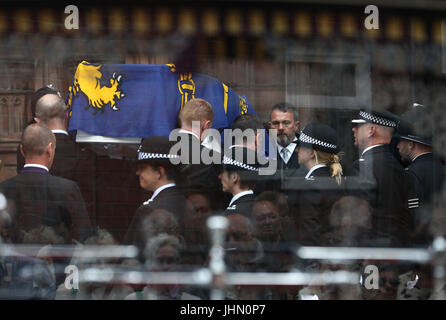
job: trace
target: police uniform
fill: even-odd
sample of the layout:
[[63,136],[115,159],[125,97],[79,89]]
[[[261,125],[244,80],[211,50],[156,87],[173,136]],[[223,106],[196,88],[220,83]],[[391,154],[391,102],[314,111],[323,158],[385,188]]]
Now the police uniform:
[[[445,170],[444,165],[436,158],[432,152],[425,152],[413,158],[406,168],[412,182],[411,196],[408,203],[409,209],[413,211],[415,227],[414,242],[429,244],[432,240],[429,229],[433,210],[432,206],[434,194],[440,192],[442,188]],[[429,147],[432,146],[432,128],[429,124],[429,116],[425,107],[414,103],[414,108],[400,116],[396,138],[409,141]]]
[[[392,153],[388,144],[375,145],[370,146],[363,151],[360,158],[354,162],[354,167],[358,170],[356,180],[352,177],[347,178],[355,182],[355,184],[351,184],[349,188],[351,193],[365,197],[371,207],[372,213],[372,230],[376,246],[404,246],[408,245],[410,235],[413,229],[413,225],[412,218],[407,205],[410,193],[410,181],[408,176],[401,165],[395,158]],[[357,119],[352,120],[352,123],[357,124],[372,123],[383,126],[393,128],[397,127],[397,120],[395,116],[389,112],[385,111],[380,112],[376,111],[370,111],[361,110]]]
[[[248,181],[255,184],[261,182],[258,175],[259,170],[259,166],[256,152],[247,148],[239,146],[231,146],[223,158],[223,171],[236,172],[243,181]],[[233,196],[229,204],[224,212],[224,215],[234,214],[235,213],[250,217],[255,199],[255,193],[253,189],[249,189]]]
[[[342,185],[338,184],[332,175],[329,166],[324,164],[315,164],[307,173],[305,177],[286,184],[291,213],[295,221],[297,237],[300,244],[310,246],[324,246],[329,244],[330,230],[331,230],[329,218],[332,204],[344,195]],[[323,124],[317,123],[310,123],[305,127],[300,136],[300,145],[309,148],[336,155],[339,151],[336,140],[336,132],[331,128]]]
[[[180,227],[180,232],[183,234],[188,231],[184,229],[183,217],[186,215],[192,215],[194,211],[193,207],[187,200],[184,195],[174,182],[161,186],[153,192],[151,198],[146,201],[136,210],[124,239],[124,243],[134,244],[142,251],[145,247],[147,239],[144,233],[142,220],[156,209],[163,209],[173,214],[176,218]],[[167,137],[150,137],[143,140],[138,152],[138,156],[137,163],[151,163],[155,162],[173,166],[170,162],[170,158],[179,158],[178,154],[170,153],[174,143],[170,142]]]

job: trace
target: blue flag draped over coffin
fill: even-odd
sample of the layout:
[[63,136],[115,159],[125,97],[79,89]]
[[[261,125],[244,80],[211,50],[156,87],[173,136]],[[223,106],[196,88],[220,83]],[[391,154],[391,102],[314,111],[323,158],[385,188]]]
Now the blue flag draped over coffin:
[[93,135],[140,138],[157,135],[168,136],[172,129],[176,128],[178,114],[183,105],[188,101],[194,98],[202,98],[210,102],[213,108],[214,114],[213,128],[217,129],[230,127],[235,118],[241,114],[255,113],[246,98],[238,95],[224,84],[212,77],[201,74],[178,74],[173,65],[91,64],[84,61],[78,65],[69,93],[67,104],[69,108],[69,131],[76,130],[81,130]]

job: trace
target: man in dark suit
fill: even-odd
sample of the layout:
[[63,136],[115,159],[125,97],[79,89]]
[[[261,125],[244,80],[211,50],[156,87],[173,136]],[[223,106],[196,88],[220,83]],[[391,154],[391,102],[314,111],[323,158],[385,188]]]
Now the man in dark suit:
[[410,183],[408,177],[400,163],[395,159],[389,147],[393,132],[397,125],[396,116],[387,111],[369,111],[361,110],[357,119],[352,120],[355,143],[362,153],[359,160],[354,163],[355,167],[358,171],[358,186],[350,185],[350,190],[360,190],[369,202],[372,209],[372,228],[377,241],[376,245],[389,246],[408,246],[409,236],[413,229],[412,220],[407,204],[409,197],[409,187]]
[[[204,99],[197,98],[190,100],[184,105],[179,114],[179,118],[181,129],[177,131],[178,137],[177,142],[183,143],[187,150],[180,149],[181,162],[179,164],[179,168],[182,179],[177,185],[183,192],[189,194],[197,192],[204,193],[209,196],[214,210],[224,209],[220,183],[218,176],[221,170],[221,150],[219,142],[216,138],[211,135],[206,135],[206,130],[211,128],[213,120],[213,110],[211,105]],[[214,160],[213,163],[206,163],[202,156],[203,154]],[[188,151],[186,155],[184,151]],[[187,147],[184,143],[187,142]]]
[[[67,129],[68,122],[67,111],[67,107],[57,91],[51,88],[43,87],[35,92],[33,98],[33,103],[35,103],[35,115],[34,119],[35,123],[40,123],[48,127],[55,135],[57,144],[57,148],[52,167],[50,169],[50,174],[75,181],[78,185],[81,191],[87,207],[87,210],[92,218],[95,217],[95,209],[94,166],[94,154],[90,150],[75,143],[68,134]],[[17,171],[20,172],[24,164],[24,159],[20,151],[20,144],[17,151]]]
[[22,136],[21,151],[25,159],[25,164],[19,175],[7,180],[0,184],[0,189],[13,207],[12,224],[14,242],[21,243],[23,239],[23,233],[38,228],[43,225],[52,227],[68,244],[73,240],[82,241],[91,234],[91,223],[79,188],[75,182],[70,180],[51,175],[49,171],[52,165],[55,156],[56,142],[54,134],[45,126],[38,124],[32,124],[27,127]]
[[[142,252],[148,240],[145,234],[143,221],[154,209],[163,209],[173,214],[179,223],[180,231],[183,237],[187,231],[184,225],[184,219],[185,215],[192,215],[194,210],[181,191],[176,185],[176,181],[178,178],[178,168],[169,161],[171,159],[180,157],[171,151],[174,143],[169,141],[167,137],[157,137],[155,136],[144,139],[139,149],[137,161],[138,167],[136,174],[138,175],[141,188],[147,191],[153,192],[151,198],[144,202],[136,211],[126,235],[124,239],[125,243],[135,244]],[[143,255],[139,257],[143,260]]]
[[409,200],[409,210],[414,211],[415,221],[415,227],[414,242],[427,244],[430,243],[432,239],[429,228],[432,220],[433,207],[432,206],[434,194],[440,192],[443,184],[444,174],[444,165],[437,159],[434,156],[432,148],[432,122],[425,107],[416,103],[413,108],[402,115],[398,127],[397,134],[398,142],[397,147],[402,159],[404,163],[408,164],[406,170],[412,179],[413,195]]
[[295,134],[299,132],[299,114],[297,109],[289,103],[279,103],[271,107],[269,125],[271,129],[277,130],[277,148],[276,152],[277,162],[277,171],[273,179],[274,180],[273,189],[277,190],[283,187],[284,182],[290,177],[303,177],[306,173],[306,169],[298,164],[298,150],[299,140],[297,135]]

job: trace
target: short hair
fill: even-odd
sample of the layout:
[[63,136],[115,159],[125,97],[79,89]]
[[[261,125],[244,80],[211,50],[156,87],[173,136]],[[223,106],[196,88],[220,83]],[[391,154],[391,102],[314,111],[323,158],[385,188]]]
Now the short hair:
[[47,94],[39,99],[36,104],[36,117],[40,119],[44,123],[52,119],[56,119],[65,120],[66,116],[67,107],[63,99],[56,95],[52,94]]
[[26,127],[22,135],[21,142],[25,158],[32,156],[38,156],[42,155],[45,151],[50,142],[55,145],[56,140],[54,135],[50,129],[43,125],[39,124],[32,124]]
[[200,98],[196,98],[188,101],[183,107],[180,111],[179,115],[180,125],[183,126],[191,126],[193,121],[197,121],[208,120],[213,121],[213,109],[210,103],[205,100]]
[[[243,133],[245,130],[252,129],[254,132],[254,136],[257,132],[255,131],[258,130],[265,129],[265,127],[257,115],[251,114],[242,114],[244,115],[239,115],[234,121],[231,128],[233,131],[237,129],[240,129]],[[236,139],[237,137],[233,135],[232,137],[234,145],[235,144],[242,144],[246,142],[246,137],[243,136],[243,141],[239,140],[241,139]]]
[[[148,240],[158,235],[163,233],[168,234],[179,232],[179,225],[177,220],[174,214],[169,211],[165,210],[161,208],[157,208],[152,211],[142,219],[142,226],[145,238]],[[173,223],[175,230],[170,229],[170,223]]]
[[280,215],[284,215],[285,216],[289,214],[289,209],[287,197],[286,195],[277,191],[264,191],[256,197],[255,202],[256,203],[263,201],[267,201],[273,204],[277,208]]
[[157,168],[162,167],[164,168],[166,177],[170,180],[172,180],[176,183],[182,183],[183,181],[181,173],[179,168],[168,161],[164,159],[150,159],[150,161],[147,161],[141,162],[137,165],[143,166],[147,166],[147,165],[151,166],[154,170],[159,169]]
[[265,128],[262,122],[258,117],[257,115],[253,114],[240,114],[234,121],[232,125],[232,130],[236,129],[240,129],[243,131],[247,129],[251,129],[255,130],[259,129],[263,129]]
[[87,238],[84,242],[85,245],[117,245],[118,243],[113,236],[108,230],[104,229],[98,227],[95,234]]
[[294,121],[297,121],[299,118],[299,113],[297,109],[297,108],[290,104],[285,102],[284,102],[274,105],[270,111],[269,115],[269,119],[271,119],[272,113],[273,111],[278,110],[282,112],[292,112],[294,119]]
[[176,249],[177,253],[177,257],[180,258],[181,253],[184,248],[184,246],[180,240],[180,239],[175,236],[164,233],[162,233],[148,240],[144,252],[146,259],[146,261],[148,264],[153,266],[156,262],[156,255],[159,249],[167,245],[171,246]]

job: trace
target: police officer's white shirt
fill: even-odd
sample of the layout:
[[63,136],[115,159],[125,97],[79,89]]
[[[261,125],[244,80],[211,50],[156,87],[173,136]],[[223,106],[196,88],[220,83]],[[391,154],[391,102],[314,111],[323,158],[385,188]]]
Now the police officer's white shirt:
[[174,183],[168,183],[170,184],[163,185],[156,189],[151,198],[147,201],[142,204],[146,205],[153,201],[158,194],[162,191],[168,188],[176,186],[176,184]]
[[417,156],[413,159],[412,158],[412,162],[413,162],[418,158],[423,155],[433,153],[431,152],[424,152],[426,153],[422,153]]
[[68,132],[64,130],[54,129],[56,130],[50,130],[54,133],[58,133],[63,134],[69,136]]
[[378,147],[383,145],[385,144],[378,144],[376,145],[370,146],[363,150],[362,154],[361,155],[360,159],[362,159],[362,158],[366,152],[376,147]]
[[327,165],[323,164],[318,164],[314,166],[310,169],[305,177],[306,180],[311,180],[311,176],[313,172],[319,168],[323,167],[327,167]]
[[248,191],[243,191],[233,196],[233,197],[230,202],[228,207],[231,207],[234,202],[238,199],[244,196],[249,194],[253,194],[254,193],[253,190],[246,190]]

